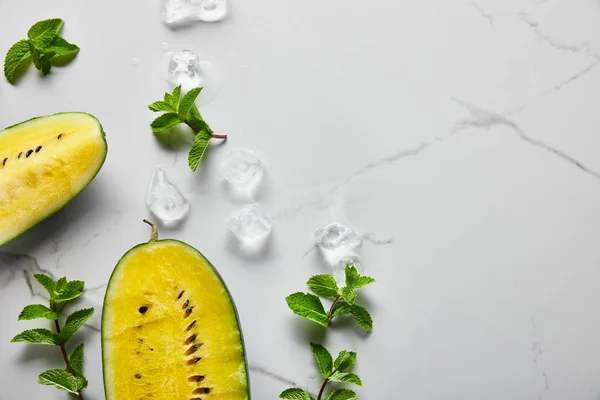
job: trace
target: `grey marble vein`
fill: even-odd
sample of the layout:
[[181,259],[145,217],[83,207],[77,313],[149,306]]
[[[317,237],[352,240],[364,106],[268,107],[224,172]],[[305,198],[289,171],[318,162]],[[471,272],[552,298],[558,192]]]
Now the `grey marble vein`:
[[507,127],[516,133],[517,137],[526,143],[549,152],[587,174],[600,181],[600,173],[585,165],[565,152],[540,140],[528,136],[516,123],[505,116],[495,112],[483,109],[479,107],[454,99],[460,104],[464,106],[470,113],[472,118],[462,120],[457,122],[457,126],[462,127],[491,128],[495,126],[503,126]]
[[268,370],[265,368],[254,365],[251,364],[249,367],[250,371],[270,378],[279,382],[290,386],[291,387],[300,387],[297,383],[291,380],[273,372]]

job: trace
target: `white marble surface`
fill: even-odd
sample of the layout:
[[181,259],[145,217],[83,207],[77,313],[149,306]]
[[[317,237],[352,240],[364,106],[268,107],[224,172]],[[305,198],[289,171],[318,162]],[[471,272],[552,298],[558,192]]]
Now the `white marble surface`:
[[[83,48],[75,62],[42,79],[31,69],[16,87],[0,82],[0,126],[7,126],[38,115],[74,110],[92,112],[103,122],[109,142],[108,160],[96,180],[63,211],[0,250],[0,399],[65,399],[68,395],[36,384],[37,373],[61,363],[55,349],[8,343],[14,333],[40,324],[15,321],[23,305],[40,299],[28,276],[40,270],[87,281],[91,301],[98,301],[114,265],[127,249],[147,239],[145,190],[155,164],[165,164],[167,173],[192,200],[192,215],[178,230],[162,230],[162,236],[183,239],[202,251],[219,268],[237,302],[246,339],[254,400],[274,399],[291,381],[315,393],[320,386],[307,342],[320,339],[335,352],[345,348],[359,352],[357,371],[362,377],[361,399],[554,400],[600,400],[600,290],[600,111],[600,3],[596,0],[422,0],[234,1],[230,18],[218,24],[198,24],[174,31],[162,26],[158,1],[0,0],[0,52],[5,52],[37,20],[57,16],[66,19],[65,37]],[[327,270],[312,247],[312,232],[333,218],[349,223],[367,238],[361,250],[366,272],[380,281],[362,293],[376,321],[371,336],[350,327],[333,327],[326,334],[290,314],[283,298],[302,288],[311,274]],[[219,68],[224,82],[219,97],[201,110],[214,129],[231,135],[226,145],[213,147],[200,173],[188,171],[185,152],[161,148],[147,126],[154,116],[145,106],[163,94],[167,85],[158,78],[163,41],[171,51],[189,47]],[[226,218],[240,206],[224,193],[218,169],[229,148],[252,147],[269,165],[259,202],[273,219],[275,230],[269,252],[257,260],[244,259],[227,241]],[[103,400],[99,332],[87,327],[80,337],[87,343],[86,371],[91,383],[85,399]]]

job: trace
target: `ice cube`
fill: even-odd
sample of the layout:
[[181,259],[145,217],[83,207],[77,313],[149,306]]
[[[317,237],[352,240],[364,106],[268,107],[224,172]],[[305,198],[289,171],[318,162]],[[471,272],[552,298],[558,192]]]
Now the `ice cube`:
[[229,228],[231,232],[239,242],[242,249],[248,252],[259,252],[264,248],[273,229],[271,222],[263,215],[256,204],[252,204],[243,208],[231,217],[229,221]]
[[174,225],[185,217],[189,211],[190,205],[188,201],[179,191],[175,186],[168,181],[161,166],[157,166],[150,183],[147,195],[147,205],[150,211],[165,225]]
[[166,54],[168,58],[167,74],[165,78],[171,85],[176,86],[181,85],[184,93],[195,87],[203,87],[202,91],[198,97],[197,104],[206,104],[214,99],[218,93],[220,88],[220,76],[214,65],[208,62],[200,60],[199,55],[190,50],[184,49],[185,50]]
[[316,245],[323,250],[335,250],[343,247],[347,249],[352,250],[360,246],[362,241],[361,239],[354,230],[339,222],[332,222],[315,231],[315,237]]
[[166,24],[175,26],[182,25],[196,21],[215,22],[222,20],[228,15],[228,5],[227,0],[164,0],[164,5],[163,18]]
[[222,170],[223,177],[229,185],[230,191],[235,197],[251,201],[254,200],[255,195],[262,181],[264,173],[264,168],[263,164],[256,154],[250,150],[244,149],[235,149],[227,154]]

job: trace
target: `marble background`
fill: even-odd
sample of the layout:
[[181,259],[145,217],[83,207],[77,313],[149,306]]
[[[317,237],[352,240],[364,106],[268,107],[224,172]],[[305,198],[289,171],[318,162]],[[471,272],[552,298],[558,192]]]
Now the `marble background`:
[[[159,1],[0,0],[0,52],[5,52],[37,20],[58,16],[66,20],[65,37],[83,48],[75,62],[43,79],[31,69],[16,87],[0,81],[0,126],[8,126],[37,115],[76,110],[91,112],[103,122],[109,143],[107,163],[92,184],[61,212],[0,250],[0,400],[66,399],[68,395],[36,384],[38,373],[61,364],[56,349],[8,343],[17,332],[40,324],[15,321],[24,304],[40,301],[40,288],[31,282],[30,274],[41,271],[87,281],[86,302],[99,306],[112,268],[126,250],[147,239],[145,191],[156,163],[165,165],[167,174],[193,202],[190,217],[178,230],[162,230],[162,236],[182,239],[201,250],[219,268],[236,300],[246,339],[254,399],[272,399],[293,383],[316,393],[320,384],[307,342],[318,339],[336,352],[344,348],[358,351],[357,373],[362,377],[361,399],[554,400],[600,400],[600,249],[600,38],[600,0],[422,0],[234,1],[230,19],[171,31],[161,23]],[[159,146],[148,126],[154,115],[145,108],[168,88],[158,77],[164,41],[170,50],[190,48],[218,67],[224,81],[217,99],[200,109],[214,128],[231,136],[225,145],[212,147],[202,170],[194,175],[188,169],[184,150],[175,151]],[[379,281],[362,292],[374,319],[374,331],[368,336],[349,325],[335,326],[325,333],[291,314],[284,301],[286,294],[303,289],[308,276],[328,270],[313,246],[312,232],[333,219],[351,224],[365,238],[361,252],[365,271]],[[226,195],[218,172],[228,150],[238,147],[253,148],[267,163],[267,177],[258,202],[274,222],[274,233],[268,253],[248,260],[228,243],[226,220],[241,205]],[[87,399],[103,400],[99,325],[96,319],[77,337],[86,342]]]

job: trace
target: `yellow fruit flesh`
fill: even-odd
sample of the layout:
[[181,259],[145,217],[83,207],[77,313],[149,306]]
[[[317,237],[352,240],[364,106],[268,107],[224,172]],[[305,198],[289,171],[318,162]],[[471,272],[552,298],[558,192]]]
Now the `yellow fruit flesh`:
[[243,346],[235,310],[228,293],[218,276],[201,254],[185,243],[174,241],[161,241],[139,246],[131,250],[120,262],[112,276],[105,299],[102,324],[104,375],[107,400],[151,399],[156,400],[244,400],[248,398],[248,387]]
[[81,113],[64,113],[32,120],[0,132],[0,244],[12,239],[43,220],[61,208],[85,187],[98,172],[106,156],[107,147],[99,122],[90,115]]

